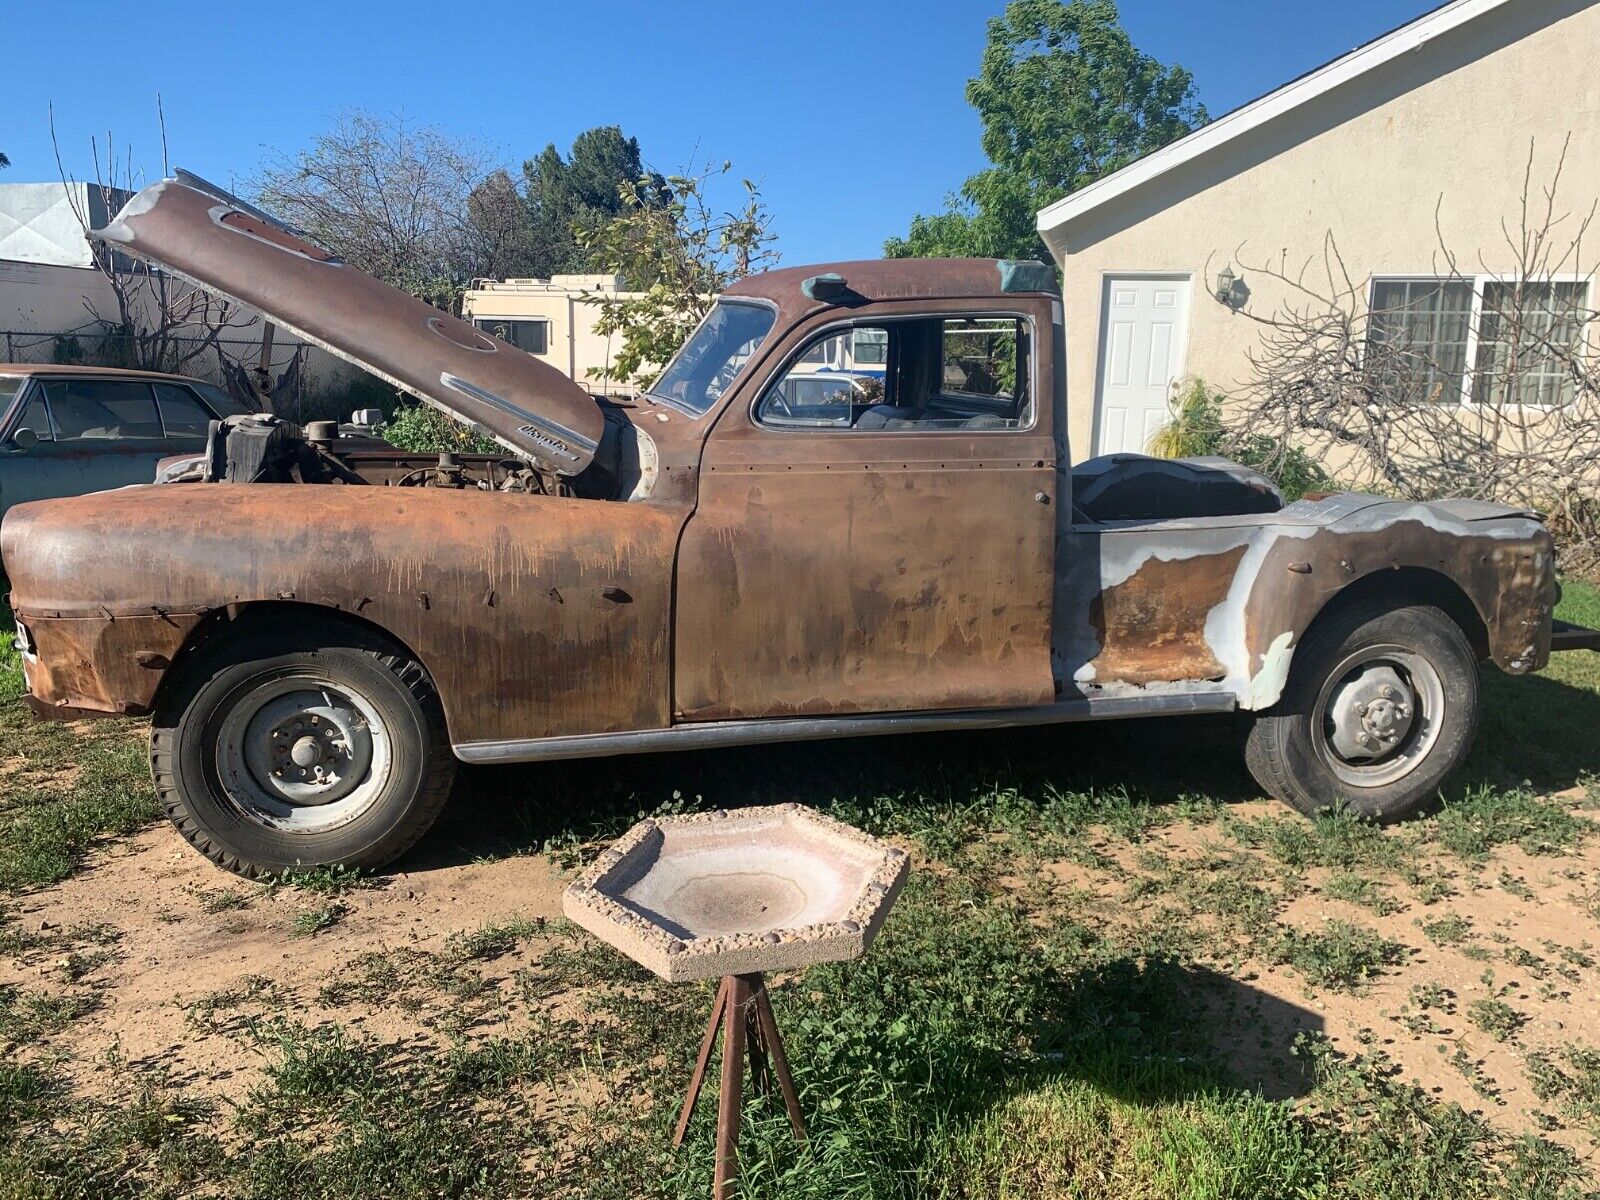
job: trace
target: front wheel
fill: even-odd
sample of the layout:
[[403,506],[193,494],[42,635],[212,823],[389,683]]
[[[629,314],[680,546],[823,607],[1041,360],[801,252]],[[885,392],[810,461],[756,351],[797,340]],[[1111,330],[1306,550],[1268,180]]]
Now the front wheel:
[[1430,802],[1468,752],[1476,730],[1480,709],[1478,667],[1472,648],[1456,623],[1441,610],[1426,605],[1395,608],[1371,602],[1354,606],[1312,629],[1293,659],[1289,681],[1280,703],[1256,719],[1246,740],[1246,762],[1257,782],[1271,794],[1309,816],[1339,803],[1383,823],[1404,818]]
[[310,645],[261,630],[220,637],[185,666],[184,679],[154,717],[151,739],[152,774],[166,813],[185,838],[219,867],[256,879],[296,868],[329,865],[376,869],[413,846],[432,823],[448,796],[455,772],[440,706],[426,672],[403,653],[348,629],[324,633],[349,645]]

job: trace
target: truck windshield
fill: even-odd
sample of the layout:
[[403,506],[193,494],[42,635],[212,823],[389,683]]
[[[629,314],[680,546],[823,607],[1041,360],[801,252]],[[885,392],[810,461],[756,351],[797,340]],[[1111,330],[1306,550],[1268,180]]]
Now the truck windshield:
[[775,311],[763,304],[725,300],[718,303],[673,359],[647,394],[674,407],[697,416],[708,410],[732,383],[747,362],[755,354],[775,322]]

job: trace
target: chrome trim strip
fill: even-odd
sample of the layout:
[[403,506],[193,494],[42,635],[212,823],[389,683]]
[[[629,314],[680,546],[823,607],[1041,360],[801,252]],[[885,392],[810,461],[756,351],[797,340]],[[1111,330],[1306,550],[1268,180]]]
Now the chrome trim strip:
[[518,420],[526,422],[544,431],[549,435],[563,440],[591,453],[598,449],[597,442],[564,426],[558,422],[525,409],[449,372],[442,372],[440,378],[441,384],[488,405]]
[[833,738],[970,729],[1001,728],[1109,719],[1233,712],[1238,702],[1233,692],[1187,692],[1183,693],[1065,700],[1054,704],[1010,709],[937,711],[859,716],[780,718],[689,723],[661,729],[516,740],[469,742],[452,746],[458,759],[475,764],[529,762]]

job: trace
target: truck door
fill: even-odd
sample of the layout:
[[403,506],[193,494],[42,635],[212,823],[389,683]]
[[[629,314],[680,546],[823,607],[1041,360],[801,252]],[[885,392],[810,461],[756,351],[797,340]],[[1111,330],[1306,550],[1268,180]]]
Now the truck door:
[[1011,298],[1002,306],[881,306],[862,319],[819,318],[790,338],[771,371],[741,387],[709,436],[701,464],[697,503],[680,547],[675,624],[674,709],[680,720],[1027,706],[1053,701],[1050,638],[1056,491],[1051,421],[1050,305]]

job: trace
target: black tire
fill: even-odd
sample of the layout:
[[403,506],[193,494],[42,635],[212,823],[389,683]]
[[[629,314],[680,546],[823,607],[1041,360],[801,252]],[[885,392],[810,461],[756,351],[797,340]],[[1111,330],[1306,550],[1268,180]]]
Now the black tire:
[[[1255,719],[1246,740],[1245,759],[1251,774],[1266,791],[1307,816],[1340,804],[1383,824],[1402,819],[1431,803],[1470,749],[1478,724],[1480,708],[1478,662],[1460,627],[1445,612],[1430,606],[1391,607],[1379,600],[1354,604],[1313,627],[1296,654],[1281,702]],[[1368,737],[1386,758],[1353,762],[1338,752],[1330,709],[1338,709],[1339,681],[1353,678],[1346,666],[1354,661],[1357,674],[1388,667],[1412,689],[1401,693],[1400,706],[1415,714],[1405,736],[1390,746]],[[1342,737],[1367,736],[1364,709],[1361,723],[1346,722]],[[1436,686],[1439,699],[1429,704],[1425,698]],[[1385,779],[1383,774],[1401,770],[1399,778]]]
[[[297,868],[330,865],[376,870],[414,845],[436,819],[450,793],[456,768],[438,698],[426,671],[398,648],[354,628],[318,622],[293,634],[262,627],[231,633],[225,628],[178,666],[153,719],[149,757],[157,793],[169,819],[189,843],[219,867],[257,880]],[[299,806],[272,791],[294,780],[258,782],[259,778],[284,772],[259,770],[259,759],[246,761],[245,741],[279,754],[279,734],[260,735],[275,712],[304,706],[297,698],[312,692],[348,701],[347,707],[305,707],[305,713],[336,713],[341,725],[331,716],[316,731],[347,748],[364,737],[368,770],[348,770],[352,791],[336,806],[322,801]],[[357,757],[328,749],[330,770]],[[286,763],[291,774],[323,769],[299,767],[296,760]],[[305,755],[319,753],[316,737],[298,738],[313,747]],[[285,719],[296,722],[322,720],[302,714]],[[246,737],[224,736],[225,729],[242,730]],[[285,698],[259,701],[286,688]],[[266,811],[278,803],[288,815]]]

